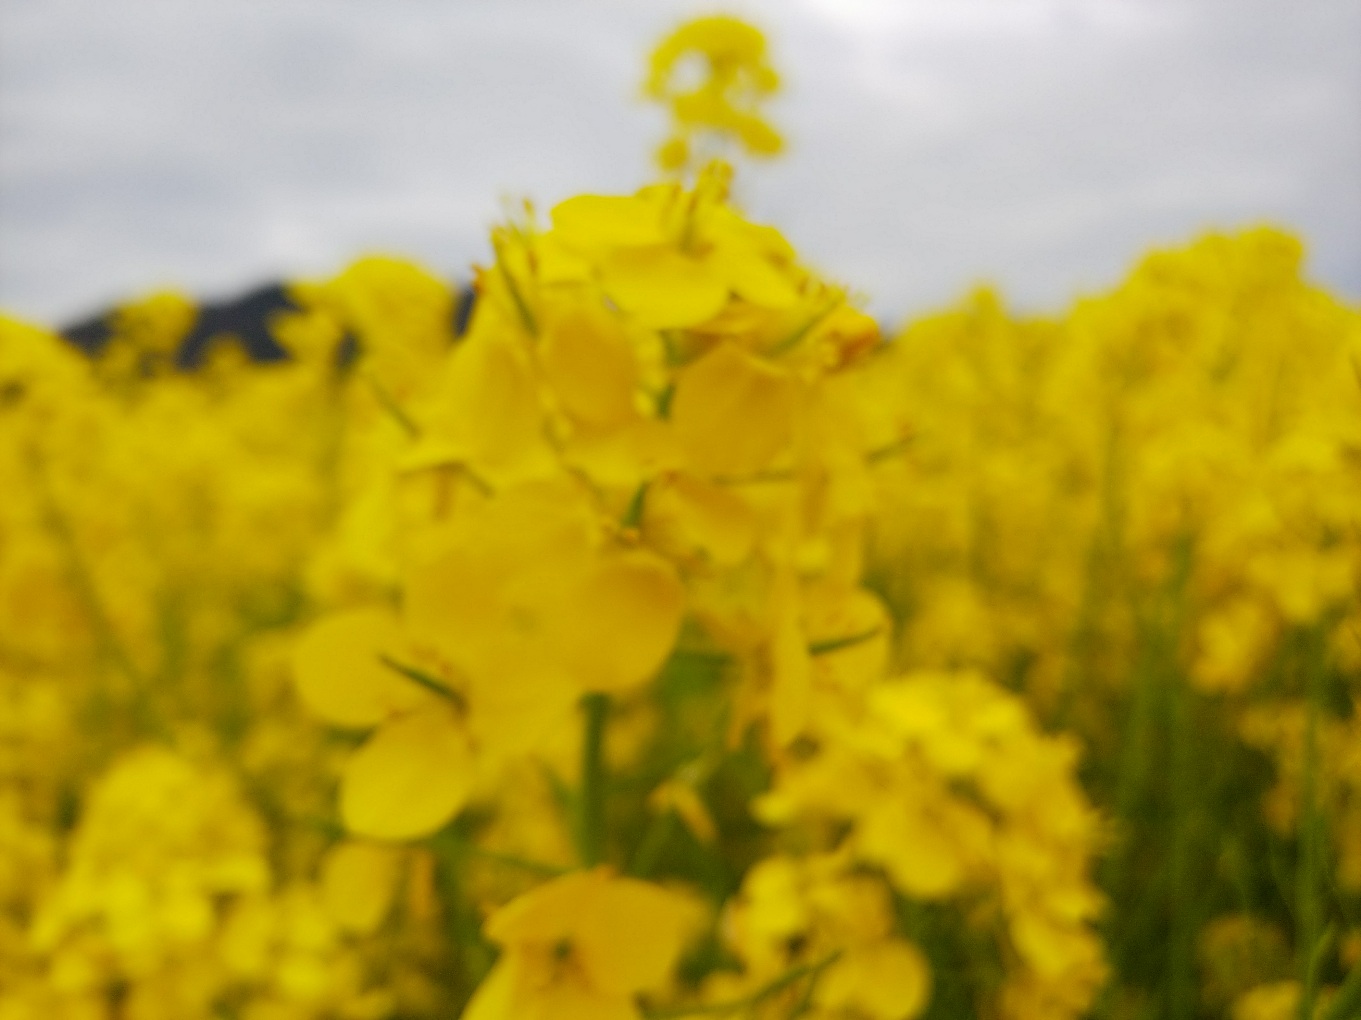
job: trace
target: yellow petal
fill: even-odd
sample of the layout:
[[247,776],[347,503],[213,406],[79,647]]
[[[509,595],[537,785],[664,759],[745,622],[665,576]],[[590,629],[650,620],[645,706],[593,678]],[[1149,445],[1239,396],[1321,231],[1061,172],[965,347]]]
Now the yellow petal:
[[648,806],[656,812],[674,811],[692,835],[702,843],[711,844],[718,838],[717,828],[707,806],[697,791],[687,783],[677,780],[667,780],[654,789],[648,798]]
[[1020,956],[1039,974],[1052,979],[1078,968],[1090,960],[1092,953],[1093,934],[1082,925],[1067,923],[1032,910],[1020,910],[1011,919],[1009,927],[1013,942]]
[[670,554],[683,558],[701,555],[721,567],[734,565],[745,559],[751,551],[756,540],[756,520],[748,504],[731,489],[683,474],[656,481],[647,491],[643,526],[649,541]]
[[470,334],[447,360],[445,374],[439,382],[432,410],[423,417],[429,423],[420,444],[433,444],[453,458],[468,462],[478,473],[504,478],[528,477],[550,462],[551,454],[544,440],[538,384],[529,361],[514,339],[500,332],[483,331]]
[[693,901],[651,883],[628,878],[614,878],[602,884],[580,920],[574,942],[578,954],[594,985],[607,992],[626,994],[661,986],[667,979],[699,918],[699,910]]
[[461,1020],[514,1020],[524,1014],[517,1004],[517,993],[527,982],[518,958],[503,955],[477,987],[462,1014]]
[[582,304],[549,321],[540,351],[541,364],[548,382],[564,408],[574,419],[599,427],[618,425],[636,416],[634,401],[640,374],[638,359],[629,337],[619,320],[604,309]]
[[294,676],[300,697],[309,710],[334,725],[348,727],[369,727],[377,724],[396,712],[408,709],[424,700],[424,692],[383,664],[380,656],[398,654],[403,644],[398,616],[386,608],[374,607],[335,613],[314,623],[295,643],[292,660]]
[[593,268],[588,260],[566,244],[560,235],[552,232],[534,238],[533,251],[539,283],[545,285],[564,283],[580,284],[588,282],[593,277]]
[[680,372],[671,406],[671,419],[681,446],[698,472],[718,475],[745,474],[764,468],[790,441],[797,398],[797,383],[790,375],[724,342]]
[[816,1003],[830,1011],[851,1011],[875,1020],[908,1020],[921,1012],[929,1000],[931,988],[931,974],[928,964],[916,947],[902,940],[893,939],[848,951],[826,971],[816,986]]
[[709,259],[716,272],[726,279],[732,290],[747,301],[765,308],[774,309],[788,308],[798,302],[798,292],[788,278],[760,253],[740,245],[720,243],[710,255]]
[[522,944],[545,943],[550,945],[571,937],[588,904],[595,898],[603,884],[609,880],[608,871],[602,867],[593,870],[572,872],[544,883],[508,903],[490,915],[484,925],[484,933],[488,939],[506,948]]
[[771,681],[770,708],[771,733],[777,744],[783,746],[795,739],[807,727],[812,695],[812,663],[806,634],[800,622],[796,583],[790,576],[779,579],[775,593],[773,631],[770,648]]
[[578,486],[565,480],[513,486],[481,504],[470,504],[455,516],[443,542],[445,548],[411,569],[407,577],[405,609],[414,633],[438,646],[450,660],[476,680],[505,681],[510,662],[519,661],[528,667],[549,661],[548,643],[552,616],[565,598],[561,590],[581,577],[589,561],[592,525],[591,511]]
[[328,911],[340,927],[361,934],[371,933],[382,923],[392,903],[400,862],[400,851],[393,847],[369,842],[351,840],[338,844],[327,853],[321,864],[321,884],[323,900]]
[[637,196],[580,195],[563,201],[553,208],[550,214],[555,234],[565,243],[589,248],[623,246],[636,246],[660,244],[666,242],[657,206]]
[[341,780],[341,813],[347,827],[354,833],[378,839],[404,840],[432,833],[456,814],[466,801],[473,783],[473,761],[465,734],[452,709],[442,704],[434,704],[394,719],[377,731],[346,763]]
[[863,856],[884,866],[895,886],[908,895],[923,899],[938,899],[949,895],[961,885],[967,876],[966,864],[959,849],[941,829],[940,821],[927,816],[914,804],[890,803],[878,807],[862,819],[856,832],[856,841]]
[[581,585],[567,593],[556,622],[560,628],[564,662],[586,690],[614,692],[629,689],[647,680],[660,668],[674,645],[679,630],[685,602],[684,588],[671,565],[654,554],[640,550],[608,555],[590,570]]
[[480,754],[488,757],[524,755],[541,749],[555,733],[570,732],[577,722],[581,688],[567,673],[547,669],[532,673],[520,672],[474,678],[469,683],[470,701],[473,707],[469,720],[469,729],[476,739]]
[[644,417],[637,417],[606,433],[582,434],[574,437],[564,452],[570,464],[582,472],[601,488],[630,493],[663,471],[675,466],[678,457],[672,433],[663,420]]
[[610,253],[601,263],[602,285],[609,297],[644,325],[657,329],[680,328],[697,325],[711,318],[721,310],[730,295],[727,283],[700,261],[683,255],[667,244],[652,247],[619,249]]

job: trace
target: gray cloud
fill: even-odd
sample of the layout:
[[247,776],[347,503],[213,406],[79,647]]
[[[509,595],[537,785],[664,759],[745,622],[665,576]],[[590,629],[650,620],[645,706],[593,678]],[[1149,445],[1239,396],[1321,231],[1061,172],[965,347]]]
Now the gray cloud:
[[[403,251],[452,276],[486,253],[485,231],[508,201],[527,195],[544,207],[576,191],[628,191],[644,181],[663,117],[634,100],[648,44],[697,5],[686,2],[450,0],[0,0],[0,308],[59,322],[112,299],[171,283],[208,296],[230,294],[266,277],[327,273],[363,250]],[[1044,308],[1113,282],[1148,245],[1179,243],[1201,230],[1277,221],[1303,233],[1319,280],[1361,298],[1361,0],[1137,0],[754,0],[729,6],[768,27],[789,86],[777,113],[793,144],[784,161],[741,171],[740,194],[754,217],[778,224],[817,267],[867,293],[873,310],[891,319],[950,300],[977,279],[995,280],[1020,306]]]

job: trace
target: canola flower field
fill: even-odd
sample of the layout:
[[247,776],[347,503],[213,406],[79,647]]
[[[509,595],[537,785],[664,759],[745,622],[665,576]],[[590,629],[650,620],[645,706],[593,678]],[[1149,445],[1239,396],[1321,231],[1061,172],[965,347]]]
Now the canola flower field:
[[393,257],[366,257],[333,278],[292,284],[295,309],[270,322],[289,359],[254,364],[225,336],[196,371],[175,364],[197,312],[188,297],[160,292],[117,309],[109,342],[89,357],[46,328],[0,318],[0,1020],[657,1020],[661,1018],[1347,1020],[1361,1013],[1361,316],[1303,277],[1299,242],[1265,227],[1147,255],[1120,285],[1051,317],[1017,317],[988,291],[885,335],[845,288],[810,272],[775,228],[750,223],[730,201],[728,156],[776,154],[782,142],[759,105],[779,85],[759,31],[718,16],[685,25],[655,50],[646,89],[673,112],[674,131],[657,154],[668,179],[628,196],[581,195],[496,229],[466,332],[455,336],[455,291],[424,269]]

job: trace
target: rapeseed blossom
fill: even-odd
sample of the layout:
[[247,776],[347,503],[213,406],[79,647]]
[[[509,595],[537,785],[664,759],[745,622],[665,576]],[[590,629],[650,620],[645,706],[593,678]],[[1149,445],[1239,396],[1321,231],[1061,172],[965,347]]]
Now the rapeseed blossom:
[[[673,123],[671,136],[656,151],[657,160],[664,169],[679,169],[695,161],[696,135],[710,134],[735,140],[748,152],[767,157],[778,153],[784,143],[779,133],[760,114],[759,103],[780,88],[779,76],[766,57],[766,40],[759,30],[733,17],[718,15],[688,21],[660,42],[652,54],[645,89],[648,95],[669,105]],[[702,78],[696,82],[685,81],[686,63],[697,59],[702,65]]]
[[292,307],[267,323],[287,359],[253,364],[230,336],[215,337],[196,369],[180,363],[199,308],[174,291],[145,296],[110,315],[108,342],[86,356],[41,327],[0,318],[0,1017],[111,1020],[367,1020],[431,1017],[641,1020],[706,1014],[827,1020],[1351,1017],[1361,1008],[1361,734],[1357,727],[1361,314],[1305,280],[1298,241],[1265,227],[1148,256],[1120,286],[1048,319],[1018,318],[988,291],[885,337],[843,284],[812,272],[776,228],[751,222],[730,198],[731,167],[706,155],[780,148],[759,104],[779,85],[759,30],[716,16],[683,26],[654,53],[647,89],[674,118],[661,160],[677,177],[625,195],[582,194],[494,229],[490,264],[474,269],[471,318],[456,330],[457,293],[421,266],[385,255],[289,288]]

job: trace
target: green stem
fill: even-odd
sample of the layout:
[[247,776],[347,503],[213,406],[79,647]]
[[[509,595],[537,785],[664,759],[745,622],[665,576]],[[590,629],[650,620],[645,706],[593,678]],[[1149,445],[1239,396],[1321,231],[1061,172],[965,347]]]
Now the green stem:
[[531,337],[538,337],[538,324],[516,281],[507,264],[501,242],[493,237],[493,248],[497,258],[497,267],[523,326]]
[[605,841],[605,770],[603,750],[604,735],[610,706],[609,695],[594,691],[584,696],[581,705],[585,717],[581,765],[581,784],[578,801],[578,851],[583,866],[591,867],[603,861]]
[[422,433],[420,428],[401,406],[394,396],[371,374],[365,372],[364,377],[372,392],[382,408],[396,421],[410,439],[419,439]]
[[1298,1014],[1301,1020],[1312,1018],[1318,983],[1317,951],[1323,940],[1321,933],[1323,917],[1320,889],[1320,858],[1322,851],[1319,828],[1318,804],[1318,732],[1322,702],[1323,660],[1322,635],[1312,631],[1305,638],[1305,676],[1307,705],[1299,829],[1299,865],[1296,882],[1297,945],[1298,963],[1302,988]]
[[1317,996],[1319,985],[1319,978],[1324,962],[1334,946],[1336,932],[1335,927],[1329,924],[1309,953],[1302,990],[1301,1000],[1302,1004],[1308,999],[1308,1012],[1300,1014],[1306,1018],[1313,1018],[1313,1003]]
[[1353,966],[1321,1020],[1342,1020],[1361,1015],[1361,963]]
[[875,627],[862,632],[813,642],[808,644],[808,651],[810,655],[817,656],[833,653],[871,640],[882,633],[882,627]]
[[827,304],[815,313],[799,327],[766,351],[766,357],[776,357],[788,351],[799,343],[839,307],[844,300],[844,296],[838,294]]
[[1171,926],[1169,942],[1168,981],[1170,1016],[1175,1020],[1187,1020],[1196,1013],[1194,957],[1196,891],[1191,872],[1193,859],[1192,846],[1197,780],[1192,771],[1193,743],[1196,739],[1192,716],[1192,693],[1179,677],[1169,675],[1170,756],[1169,777],[1172,823],[1169,867],[1170,875],[1169,905]]
[[445,685],[437,679],[416,668],[400,662],[384,654],[379,654],[378,659],[380,663],[400,675],[452,703],[461,711],[467,711],[467,702],[461,693]]
[[551,878],[563,875],[570,869],[520,856],[486,849],[461,836],[448,833],[442,834],[431,842],[437,853],[454,855],[453,859],[460,862],[466,857],[471,857],[532,873],[545,878]]
[[675,816],[672,810],[667,810],[653,816],[644,832],[629,868],[629,873],[640,878],[650,878],[654,871],[675,829]]
[[645,510],[647,492],[650,483],[645,480],[635,491],[626,509],[620,527],[635,529],[641,527]]
[[798,965],[789,969],[749,995],[741,998],[718,1003],[644,1010],[643,1015],[649,1020],[669,1020],[680,1017],[708,1015],[721,1015],[751,1009],[806,977],[813,981],[842,955],[839,949],[815,963]]

